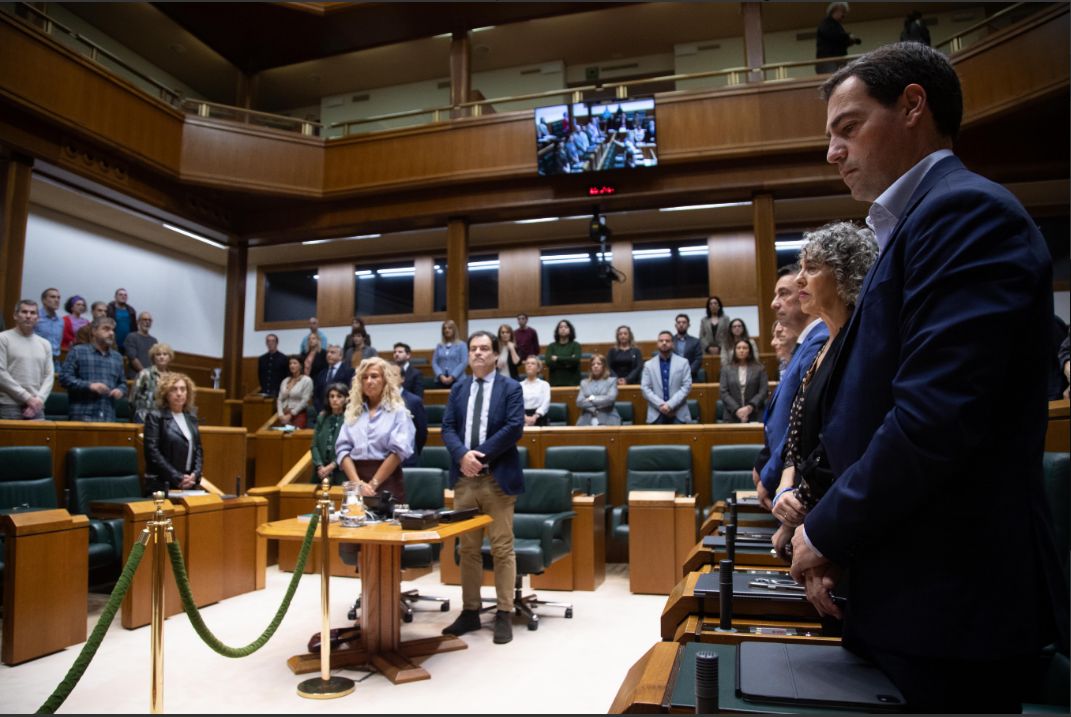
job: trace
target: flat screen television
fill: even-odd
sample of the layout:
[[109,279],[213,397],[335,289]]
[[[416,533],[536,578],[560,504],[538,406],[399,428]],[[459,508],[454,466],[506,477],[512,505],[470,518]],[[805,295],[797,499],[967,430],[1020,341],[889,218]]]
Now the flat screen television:
[[539,175],[571,174],[657,166],[657,136],[655,116],[655,102],[653,98],[644,98],[556,105],[535,109],[537,164]]

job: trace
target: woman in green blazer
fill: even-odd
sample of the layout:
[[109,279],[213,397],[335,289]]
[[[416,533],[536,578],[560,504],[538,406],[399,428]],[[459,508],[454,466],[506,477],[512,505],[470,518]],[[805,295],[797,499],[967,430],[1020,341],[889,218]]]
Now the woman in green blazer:
[[348,400],[349,390],[344,383],[332,383],[327,390],[326,408],[317,419],[311,450],[314,469],[312,482],[319,484],[325,477],[330,478],[332,485],[340,485],[346,481],[345,475],[337,464],[335,445],[342,425],[345,419],[344,413]]

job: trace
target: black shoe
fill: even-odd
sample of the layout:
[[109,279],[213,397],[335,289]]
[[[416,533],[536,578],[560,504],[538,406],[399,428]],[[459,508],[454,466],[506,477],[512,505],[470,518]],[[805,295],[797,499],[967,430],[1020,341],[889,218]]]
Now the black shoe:
[[452,624],[442,630],[442,634],[447,635],[459,636],[466,633],[481,629],[481,624],[478,610],[462,610],[460,614]]
[[512,613],[507,611],[496,611],[496,615],[494,625],[494,633],[493,642],[496,644],[504,644],[512,641]]

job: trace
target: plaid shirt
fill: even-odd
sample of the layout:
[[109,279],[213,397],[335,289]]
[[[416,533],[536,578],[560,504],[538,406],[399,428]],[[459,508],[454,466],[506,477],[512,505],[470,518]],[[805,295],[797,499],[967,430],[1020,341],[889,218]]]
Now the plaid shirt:
[[109,394],[101,395],[89,389],[90,383],[103,383],[111,389],[118,388],[124,396],[127,392],[122,359],[119,353],[109,348],[106,353],[100,351],[94,344],[80,344],[71,347],[60,373],[60,382],[67,390],[69,397],[69,416],[71,420],[114,422],[116,418],[114,400]]

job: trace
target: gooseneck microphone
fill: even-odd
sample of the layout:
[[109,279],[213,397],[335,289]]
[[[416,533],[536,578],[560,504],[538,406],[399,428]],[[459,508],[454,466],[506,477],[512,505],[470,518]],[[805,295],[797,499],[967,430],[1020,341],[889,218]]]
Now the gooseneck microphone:
[[733,610],[733,577],[734,565],[731,560],[721,560],[719,569],[720,573],[719,578],[720,621],[717,630],[721,632],[736,632],[732,626]]

